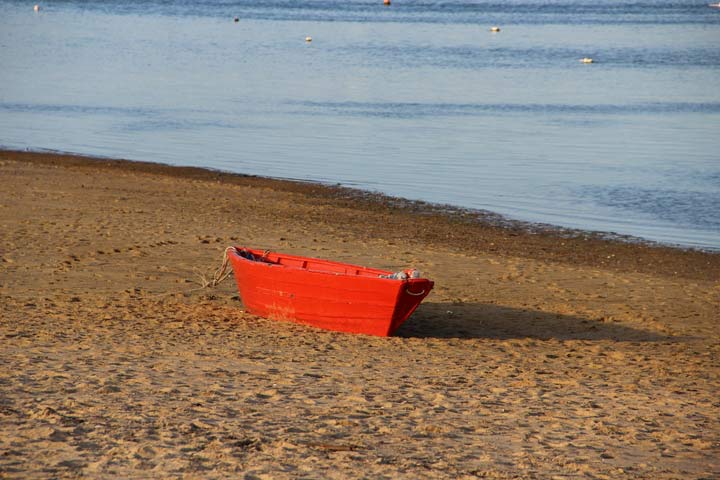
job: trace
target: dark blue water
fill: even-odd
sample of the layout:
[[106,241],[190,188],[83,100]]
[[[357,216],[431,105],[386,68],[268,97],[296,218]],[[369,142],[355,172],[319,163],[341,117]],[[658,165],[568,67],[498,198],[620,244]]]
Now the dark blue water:
[[[671,244],[720,250],[720,9],[689,1],[594,1],[424,2],[396,0],[387,8],[379,1],[52,1],[34,13],[32,3],[0,0],[0,146],[51,150],[217,168],[230,171],[343,184],[404,197],[498,212],[515,219],[631,235]],[[579,62],[591,56],[593,64]]]

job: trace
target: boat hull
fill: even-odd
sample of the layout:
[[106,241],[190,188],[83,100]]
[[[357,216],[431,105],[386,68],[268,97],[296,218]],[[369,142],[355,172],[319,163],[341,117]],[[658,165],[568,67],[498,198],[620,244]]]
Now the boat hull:
[[[433,281],[421,278],[413,278],[402,280],[379,277],[393,272],[305,257],[263,252],[258,250],[236,248],[228,253],[243,304],[250,313],[272,319],[300,323],[329,330],[380,336],[391,336],[413,312],[433,287]],[[238,252],[249,252],[256,260],[249,259]]]

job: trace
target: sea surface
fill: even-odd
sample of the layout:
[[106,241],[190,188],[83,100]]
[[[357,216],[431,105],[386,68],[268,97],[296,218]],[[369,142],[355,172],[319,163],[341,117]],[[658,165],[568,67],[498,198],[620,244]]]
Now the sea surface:
[[661,243],[720,250],[720,8],[709,7],[706,0],[476,0],[396,0],[388,7],[380,0],[147,1],[133,0],[52,0],[34,10],[32,1],[0,0],[0,146],[17,149],[49,150],[213,168],[235,172],[338,184],[414,199],[500,213],[512,219],[635,236]]

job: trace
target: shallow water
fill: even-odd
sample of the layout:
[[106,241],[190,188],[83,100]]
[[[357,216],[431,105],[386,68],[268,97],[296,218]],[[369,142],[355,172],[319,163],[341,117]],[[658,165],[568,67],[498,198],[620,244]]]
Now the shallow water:
[[[0,145],[13,148],[51,149],[95,155],[210,167],[245,173],[337,183],[400,196],[497,212],[517,219],[638,236],[665,243],[720,249],[720,90],[716,89],[720,73],[720,10],[690,1],[633,2],[607,1],[415,2],[396,0],[390,8],[377,1],[275,1],[264,2],[154,1],[53,1],[36,13],[26,2],[0,0]],[[581,64],[582,57],[593,57],[595,64]],[[501,33],[490,33],[491,25],[500,25]]]

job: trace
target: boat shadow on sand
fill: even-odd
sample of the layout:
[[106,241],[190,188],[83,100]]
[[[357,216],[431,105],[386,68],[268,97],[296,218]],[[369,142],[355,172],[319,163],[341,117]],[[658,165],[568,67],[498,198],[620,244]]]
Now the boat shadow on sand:
[[677,340],[677,338],[664,335],[652,331],[639,329],[627,326],[610,319],[590,318],[524,309],[513,308],[491,304],[473,303],[437,303],[429,302],[423,304],[395,334],[400,337],[431,338],[476,338],[499,339],[526,338],[568,340],[609,340],[631,342],[651,342]]

